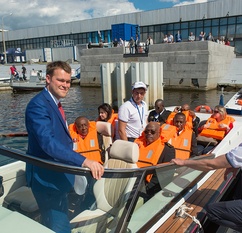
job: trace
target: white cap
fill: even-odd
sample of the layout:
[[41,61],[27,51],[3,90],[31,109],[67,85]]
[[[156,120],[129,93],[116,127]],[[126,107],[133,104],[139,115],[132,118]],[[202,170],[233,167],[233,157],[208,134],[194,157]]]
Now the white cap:
[[141,81],[137,81],[139,82],[135,82],[132,86],[132,90],[136,89],[141,88],[145,89],[147,92],[147,85]]

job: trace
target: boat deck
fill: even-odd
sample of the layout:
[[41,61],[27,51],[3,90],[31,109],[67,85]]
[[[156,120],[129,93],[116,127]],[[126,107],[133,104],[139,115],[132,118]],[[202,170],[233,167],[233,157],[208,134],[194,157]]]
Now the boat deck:
[[[219,169],[213,173],[210,177],[184,204],[188,207],[193,207],[192,211],[187,211],[188,214],[197,218],[202,224],[205,219],[206,215],[204,208],[205,205],[212,202],[219,201],[223,196],[227,190],[227,188],[236,180],[230,176],[225,182],[224,178],[224,174],[226,169]],[[181,217],[177,217],[175,212],[155,233],[168,233],[168,232],[172,233],[176,232],[177,233],[182,232],[180,233],[189,232],[196,232],[199,226],[193,222],[192,218],[188,217],[183,218]]]

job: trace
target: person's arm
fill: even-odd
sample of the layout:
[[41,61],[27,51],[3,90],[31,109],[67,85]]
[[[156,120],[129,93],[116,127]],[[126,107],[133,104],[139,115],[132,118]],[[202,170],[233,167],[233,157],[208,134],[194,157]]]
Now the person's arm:
[[118,128],[120,139],[128,141],[127,135],[126,134],[126,130],[127,122],[121,121],[119,118],[118,123]]
[[196,170],[207,171],[224,168],[230,168],[232,167],[227,160],[225,154],[223,155],[221,155],[213,159],[194,160],[188,160],[176,159],[172,159],[171,162],[174,163],[179,166],[186,166],[188,167]]

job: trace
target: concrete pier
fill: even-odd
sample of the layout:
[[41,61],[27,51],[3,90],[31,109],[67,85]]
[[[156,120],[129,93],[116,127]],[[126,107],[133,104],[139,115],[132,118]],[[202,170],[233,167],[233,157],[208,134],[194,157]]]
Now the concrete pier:
[[142,56],[142,54],[127,56],[123,55],[125,50],[123,47],[111,48],[105,48],[85,49],[77,46],[81,67],[81,86],[101,86],[101,77],[100,66],[102,63],[135,62],[163,62],[164,80],[165,88],[184,90],[199,90],[204,91],[217,88],[217,84],[223,79],[227,73],[233,58],[235,58],[234,48],[213,42],[209,41],[197,41],[193,42],[187,42],[168,44],[155,44],[150,46],[148,56]]

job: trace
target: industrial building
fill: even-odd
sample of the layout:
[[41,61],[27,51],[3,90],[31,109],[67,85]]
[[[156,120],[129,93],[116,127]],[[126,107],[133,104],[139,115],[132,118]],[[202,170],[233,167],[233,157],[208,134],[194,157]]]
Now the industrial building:
[[[211,32],[214,38],[228,38],[231,46],[235,46],[235,51],[238,55],[242,53],[242,0],[218,0],[216,1],[210,1],[206,3],[194,4],[163,9],[125,14],[99,18],[83,20],[59,24],[45,25],[33,28],[29,28],[4,32],[4,36],[6,45],[6,50],[14,48],[18,49],[22,52],[29,50],[47,49],[50,54],[49,48],[74,47],[79,44],[86,44],[90,41],[93,43],[97,43],[101,40],[108,43],[112,42],[113,38],[113,34],[112,25],[125,24],[137,25],[135,33],[138,33],[141,41],[145,41],[150,35],[156,44],[162,43],[164,36],[169,33],[175,35],[179,29],[184,42],[188,40],[189,33],[193,32],[197,40],[201,31],[205,31],[207,36]],[[2,40],[0,38],[0,52],[4,51]],[[75,53],[75,49],[70,49],[71,53],[73,52],[73,59],[76,60]],[[48,59],[44,56],[40,59],[44,61]],[[120,32],[120,38],[124,35]]]

